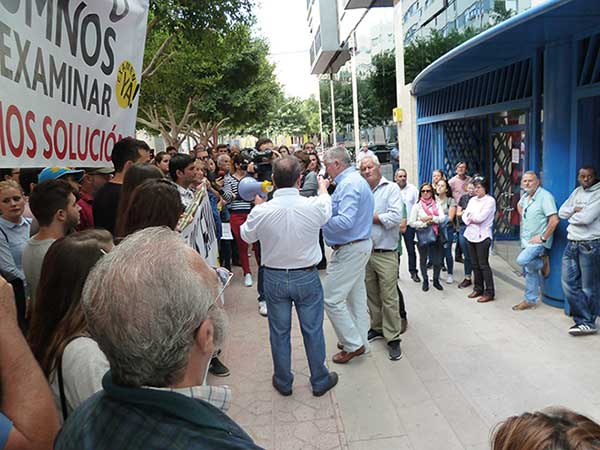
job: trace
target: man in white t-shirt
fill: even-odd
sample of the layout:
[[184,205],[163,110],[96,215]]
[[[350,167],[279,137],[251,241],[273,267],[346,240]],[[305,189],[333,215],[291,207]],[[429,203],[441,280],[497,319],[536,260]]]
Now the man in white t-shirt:
[[[406,208],[407,217],[409,217],[413,205],[417,202],[419,193],[417,187],[407,182],[407,171],[401,168],[396,171],[395,180],[400,188],[402,199]],[[408,256],[409,272],[413,281],[417,283],[421,281],[418,275],[418,271],[416,263],[415,236],[415,229],[407,225],[406,230],[403,234],[403,238]]]
[[356,161],[357,167],[360,167],[360,163],[362,159],[366,156],[375,156],[375,153],[369,149],[367,143],[364,143],[361,148],[356,154]]

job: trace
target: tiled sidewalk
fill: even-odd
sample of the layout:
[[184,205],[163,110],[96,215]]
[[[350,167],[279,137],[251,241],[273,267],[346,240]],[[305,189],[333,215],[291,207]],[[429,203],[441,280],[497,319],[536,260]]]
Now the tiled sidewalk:
[[[294,322],[293,338],[294,394],[290,397],[281,397],[271,386],[272,365],[269,348],[267,319],[258,315],[255,288],[244,288],[239,275],[227,292],[226,307],[231,317],[231,334],[223,358],[232,371],[231,377],[210,381],[232,385],[234,402],[229,414],[252,435],[258,444],[267,449],[432,450],[488,450],[490,432],[497,423],[508,416],[553,405],[563,405],[600,420],[600,336],[573,338],[566,333],[572,321],[559,310],[543,305],[532,311],[513,312],[510,307],[521,300],[523,291],[496,277],[497,301],[485,304],[466,299],[466,292],[444,283],[444,292],[422,292],[419,285],[409,280],[403,262],[401,285],[406,300],[410,328],[402,337],[403,358],[396,362],[389,361],[383,341],[374,342],[371,353],[342,366],[328,363],[340,376],[339,384],[323,398],[314,398],[310,390],[307,365],[298,324]],[[324,326],[328,359],[336,352],[336,338],[327,319]],[[507,263],[495,257],[491,260],[492,268],[510,277],[514,276]],[[455,279],[461,280],[462,267],[455,268]]]
[[309,380],[309,372],[301,335],[295,313],[293,317],[292,349],[293,367],[295,377],[292,396],[284,397],[275,391],[271,385],[272,369],[267,319],[257,314],[256,288],[245,288],[239,275],[226,293],[226,308],[229,314],[231,325],[230,337],[223,358],[232,373],[228,378],[211,378],[210,383],[225,383],[230,385],[233,391],[232,406],[229,413],[255,440],[257,444],[269,450],[333,450],[345,448],[343,429],[332,391],[319,398],[313,396]]

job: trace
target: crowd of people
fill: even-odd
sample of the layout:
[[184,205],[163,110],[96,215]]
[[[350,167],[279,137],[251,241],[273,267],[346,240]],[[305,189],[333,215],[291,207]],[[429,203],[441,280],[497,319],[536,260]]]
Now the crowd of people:
[[[456,164],[454,176],[448,180],[442,170],[433,170],[432,181],[423,183],[419,189],[407,182],[407,172],[400,168],[395,175],[408,211],[408,225],[403,233],[408,256],[409,273],[413,281],[421,282],[416,262],[415,244],[418,249],[423,292],[429,290],[428,268],[433,267],[433,287],[443,291],[440,281],[441,271],[447,271],[447,284],[453,284],[454,262],[463,263],[465,277],[457,286],[462,289],[473,287],[467,297],[485,303],[495,300],[494,276],[488,261],[494,238],[494,223],[496,216],[496,201],[489,192],[490,186],[485,177],[477,174],[468,177],[468,163],[461,161]],[[542,280],[550,275],[549,252],[553,243],[553,235],[561,219],[567,220],[567,246],[563,254],[561,275],[564,294],[569,304],[574,323],[569,332],[573,337],[597,333],[596,319],[600,311],[600,185],[595,168],[586,165],[577,172],[579,185],[559,209],[551,192],[543,188],[536,173],[528,170],[522,176],[522,194],[515,207],[519,218],[521,250],[516,261],[522,268],[525,284],[523,300],[511,308],[516,311],[535,309],[541,293]],[[452,246],[456,236],[457,240],[453,263]]]
[[[291,368],[292,306],[296,309],[307,357],[313,396],[323,396],[339,383],[337,372],[328,369],[323,324],[326,313],[336,334],[338,351],[330,359],[335,364],[345,364],[369,352],[377,340],[383,341],[391,361],[402,359],[401,337],[408,327],[406,307],[398,282],[403,244],[407,254],[410,278],[428,292],[431,285],[436,291],[454,282],[454,262],[463,263],[465,276],[457,288],[473,288],[467,296],[485,304],[497,297],[489,261],[496,206],[485,177],[468,174],[467,163],[460,162],[452,179],[439,170],[418,189],[408,182],[407,171],[399,167],[391,181],[383,176],[381,164],[373,152],[364,147],[353,161],[344,147],[330,148],[320,155],[311,141],[301,148],[275,147],[270,139],[259,139],[252,150],[222,143],[210,148],[198,143],[188,154],[171,147],[155,155],[145,142],[128,137],[114,144],[111,168],[2,169],[0,185],[0,375],[1,387],[0,448],[50,448],[56,435],[55,449],[170,448],[176,441],[181,448],[258,448],[249,436],[225,414],[232,398],[228,387],[206,385],[207,373],[223,377],[231,373],[219,357],[229,329],[222,296],[238,265],[246,288],[256,285],[259,315],[267,317],[273,366],[272,386],[282,396],[292,396],[294,377]],[[563,258],[563,285],[575,323],[568,333],[575,335],[595,333],[600,306],[600,184],[592,167],[581,168],[578,187],[559,210],[533,171],[523,174],[524,194],[519,202],[522,250],[518,258],[526,280],[525,299],[512,308],[518,311],[533,308],[539,298],[541,279],[548,271],[547,253],[560,218],[568,220],[569,243]],[[180,237],[179,220],[201,192],[207,193],[218,242],[218,267],[212,267]],[[560,424],[560,431],[581,430],[582,441],[600,445],[596,425],[586,418],[566,411],[511,418],[495,432],[494,449],[523,449],[510,443],[514,429],[527,428],[527,423]],[[245,177],[273,183],[273,192],[244,199],[241,187]],[[256,284],[248,257],[251,248],[257,261]],[[325,244],[333,250],[327,260]],[[318,270],[326,270],[323,282]]]

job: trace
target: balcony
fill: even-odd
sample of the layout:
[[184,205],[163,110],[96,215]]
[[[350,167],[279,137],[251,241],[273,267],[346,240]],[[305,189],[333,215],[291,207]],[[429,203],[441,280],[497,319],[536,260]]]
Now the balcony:
[[393,7],[394,1],[392,0],[347,0],[346,4],[344,8],[345,10],[366,8],[385,7]]

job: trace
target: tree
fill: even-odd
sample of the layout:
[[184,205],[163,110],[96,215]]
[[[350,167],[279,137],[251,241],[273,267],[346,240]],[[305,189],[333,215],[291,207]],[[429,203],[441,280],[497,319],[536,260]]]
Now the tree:
[[180,39],[196,41],[202,41],[206,33],[217,31],[222,35],[227,34],[239,24],[251,25],[254,20],[252,14],[253,0],[201,0],[195,1],[181,0],[150,1],[147,31],[147,42],[155,39],[155,33],[161,35],[158,43],[145,61],[142,78],[148,78],[155,74],[158,68],[168,62],[179,49]]
[[468,28],[461,32],[454,30],[449,33],[445,36],[437,30],[433,30],[429,36],[425,38],[418,38],[404,49],[405,77],[407,83],[411,83],[420,72],[437,59],[452,49],[471,38],[477,35],[479,31],[472,28]]
[[516,14],[515,11],[506,8],[505,0],[495,0],[491,14],[490,12],[491,23],[486,24],[480,29],[471,28],[469,27],[460,32],[456,30],[452,31],[445,36],[437,30],[432,30],[430,35],[424,38],[418,38],[409,45],[405,47],[404,52],[405,74],[406,83],[411,83],[418,74],[430,64],[449,51],[483,31],[506,20]]
[[374,121],[380,124],[386,124],[392,120],[392,111],[397,105],[396,82],[396,70],[395,55],[393,50],[388,50],[380,53],[373,56],[372,61],[373,69],[368,78],[369,87],[372,94],[370,99],[373,103],[373,109],[376,116]]
[[[268,47],[263,40],[253,37],[247,25],[237,24],[226,35],[209,30],[205,33],[201,41],[185,40],[185,33],[178,37],[178,51],[172,55],[168,64],[163,64],[151,78],[145,80],[141,89],[139,125],[160,133],[167,141],[177,145],[188,135],[198,141],[206,143],[213,141],[220,126],[226,122],[232,128],[244,126],[257,120],[263,113],[271,108],[271,103],[280,95],[281,89],[275,79],[272,65],[267,61]],[[152,58],[156,49],[163,45],[164,38],[169,32],[155,33],[147,42],[146,60]]]

